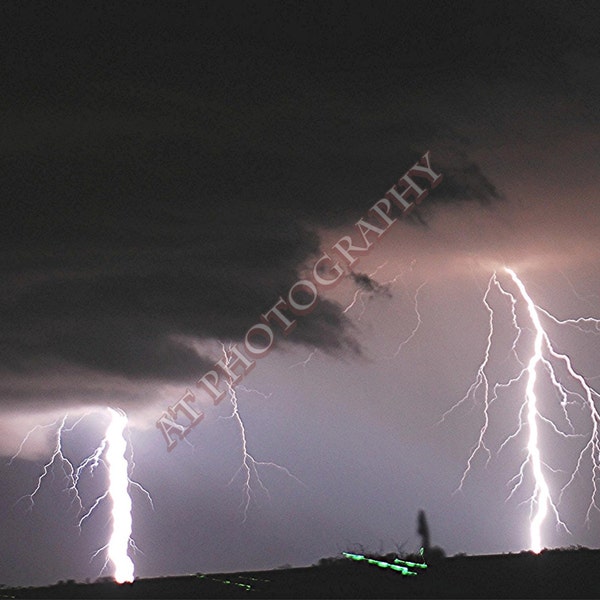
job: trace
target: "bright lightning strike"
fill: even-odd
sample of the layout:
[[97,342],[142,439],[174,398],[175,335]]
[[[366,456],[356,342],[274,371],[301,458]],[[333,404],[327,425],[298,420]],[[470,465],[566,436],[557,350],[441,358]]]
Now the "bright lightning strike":
[[541,534],[541,528],[552,502],[547,482],[544,475],[538,442],[539,435],[538,428],[538,423],[540,416],[535,388],[538,367],[543,358],[543,344],[544,340],[548,341],[540,321],[536,307],[521,281],[512,269],[505,268],[519,289],[528,306],[528,310],[536,332],[533,352],[527,367],[527,384],[526,388],[527,418],[529,433],[529,438],[527,446],[528,454],[527,460],[531,463],[535,484],[535,488],[532,498],[532,508],[535,512],[530,527],[530,538],[531,550],[538,554],[542,549]]
[[[516,287],[518,294],[514,294],[504,288],[495,272],[489,279],[483,302],[489,317],[488,333],[484,355],[475,379],[464,396],[442,416],[440,423],[470,398],[482,398],[484,422],[470,454],[457,490],[461,490],[478,453],[483,452],[487,457],[486,465],[492,458],[491,450],[486,442],[490,418],[490,405],[499,398],[499,393],[508,389],[516,383],[525,380],[525,397],[519,412],[519,427],[499,445],[498,453],[520,434],[526,435],[526,455],[517,473],[508,484],[511,488],[507,500],[511,498],[524,481],[528,469],[533,479],[533,491],[528,501],[530,506],[530,549],[538,554],[544,546],[542,540],[542,527],[549,513],[553,514],[556,525],[569,532],[559,513],[559,505],[565,492],[581,472],[587,455],[591,463],[591,496],[586,515],[587,524],[593,509],[600,511],[598,495],[598,479],[600,475],[600,415],[595,402],[600,395],[573,366],[570,356],[556,350],[542,322],[542,316],[559,326],[566,325],[574,327],[581,332],[599,332],[600,319],[589,317],[561,320],[535,304],[522,281],[514,270],[505,266],[504,270]],[[489,297],[494,289],[511,302],[511,326],[515,332],[510,351],[522,370],[505,381],[491,384],[488,373],[494,333],[495,313]],[[547,476],[548,471],[557,473],[542,456],[541,434],[547,429],[564,439],[583,438],[585,442],[578,454],[576,463],[567,481],[556,493],[552,494]],[[538,388],[539,376],[546,374],[559,399],[565,426],[549,418],[542,409],[546,399],[539,396]],[[591,426],[588,433],[576,433],[568,410],[579,401],[586,413]],[[526,361],[521,361],[517,352],[524,330],[533,327],[534,339]],[[529,318],[529,327],[521,324],[518,319],[518,308],[523,302]],[[572,389],[573,383],[563,383],[556,371],[560,364],[578,388]]]
[[[45,464],[33,492],[21,498],[30,500],[29,510],[33,509],[35,496],[40,490],[45,478],[51,474],[55,468],[60,468],[67,483],[65,490],[71,495],[72,501],[77,503],[79,516],[78,525],[80,529],[85,520],[90,517],[104,499],[109,498],[111,502],[112,529],[109,542],[94,554],[92,558],[107,549],[106,567],[109,561],[113,566],[115,582],[121,583],[134,581],[134,565],[128,554],[128,548],[137,549],[132,537],[132,503],[128,487],[134,487],[143,493],[153,507],[152,499],[148,491],[129,476],[130,464],[126,456],[128,446],[125,436],[127,425],[127,418],[124,411],[108,408],[110,420],[104,436],[97,448],[76,466],[63,453],[63,433],[72,432],[86,415],[82,416],[70,427],[66,426],[68,414],[48,425],[37,426],[27,433],[16,453],[10,460],[9,465],[19,456],[28,440],[35,431],[52,427],[56,428],[54,449],[50,458]],[[109,482],[107,490],[96,498],[88,510],[84,511],[79,489],[81,476],[87,469],[91,475],[100,464],[107,469]],[[131,469],[133,469],[133,453],[130,447]]]
[[114,565],[114,578],[119,583],[132,582],[134,577],[134,565],[128,554],[132,529],[132,518],[131,514],[132,504],[128,489],[129,480],[128,473],[128,465],[125,455],[127,443],[124,436],[127,420],[125,413],[109,408],[111,420],[106,432],[107,449],[106,454],[110,480],[108,492],[112,502],[112,531],[108,547],[108,557]]

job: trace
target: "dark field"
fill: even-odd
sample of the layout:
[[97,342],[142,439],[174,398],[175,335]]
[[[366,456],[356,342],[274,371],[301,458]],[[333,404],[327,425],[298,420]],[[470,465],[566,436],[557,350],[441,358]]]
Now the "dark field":
[[329,559],[319,566],[252,572],[204,575],[200,573],[191,575],[137,580],[132,584],[119,585],[109,582],[86,584],[69,582],[41,588],[0,589],[0,598],[596,598],[600,597],[600,550],[577,549],[544,551],[538,555],[529,553],[476,556],[458,556],[440,559],[414,577],[406,577],[396,572],[365,563],[342,559]]

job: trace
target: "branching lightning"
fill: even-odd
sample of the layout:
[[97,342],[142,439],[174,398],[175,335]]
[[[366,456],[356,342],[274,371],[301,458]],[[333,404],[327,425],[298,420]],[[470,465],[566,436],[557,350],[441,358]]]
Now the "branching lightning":
[[[240,467],[234,474],[230,480],[228,485],[230,485],[241,472],[243,475],[243,497],[241,505],[243,513],[243,523],[247,520],[248,512],[252,496],[252,481],[254,480],[260,489],[270,498],[270,494],[263,482],[258,471],[258,466],[264,466],[274,468],[284,473],[298,483],[304,486],[306,485],[285,467],[273,462],[258,461],[249,453],[245,426],[239,412],[237,391],[232,381],[229,378],[226,382],[232,409],[231,414],[220,418],[234,421],[240,433],[242,454],[242,461]],[[225,362],[228,366],[229,361],[225,344],[221,344]],[[266,398],[271,397],[257,390],[244,388],[244,390],[253,392],[261,395]]]
[[[368,274],[350,271],[348,277],[353,280],[357,287],[350,301],[342,310],[342,314],[348,314],[358,303],[361,308],[355,320],[360,321],[366,312],[367,306],[367,301],[378,295],[391,298],[390,288],[399,280],[403,282],[404,271],[390,279],[380,283],[374,279],[375,275],[387,265],[389,261],[385,261]],[[422,321],[418,301],[421,290],[428,282],[423,282],[418,287],[413,298],[413,303],[417,321],[409,335],[401,341],[393,354],[384,358],[390,360],[397,358],[404,346],[412,340],[422,325]],[[305,359],[289,366],[290,369],[300,366],[304,368],[310,363],[319,350],[313,349]],[[410,263],[410,271],[415,267],[416,258]]]
[[[29,502],[28,510],[32,510],[35,504],[34,499],[40,490],[45,478],[54,473],[54,468],[60,468],[67,483],[65,490],[77,506],[78,522],[79,530],[87,518],[91,516],[104,499],[109,498],[111,502],[112,529],[109,542],[94,553],[92,559],[105,550],[108,551],[102,573],[110,561],[112,563],[115,581],[119,583],[134,581],[134,565],[128,554],[128,548],[137,549],[135,543],[131,537],[132,525],[130,487],[134,487],[144,494],[153,508],[152,499],[148,491],[140,484],[130,478],[129,472],[134,469],[133,452],[129,443],[130,460],[126,458],[128,444],[125,435],[127,424],[127,418],[124,411],[108,408],[110,420],[104,436],[100,443],[91,454],[86,457],[76,466],[63,454],[63,435],[74,430],[87,414],[78,418],[71,426],[67,427],[68,414],[47,425],[38,425],[28,432],[9,462],[10,465],[21,453],[25,445],[35,431],[42,429],[55,428],[55,442],[52,454],[44,466],[33,491],[19,499],[17,503],[26,498]],[[99,465],[103,466],[108,474],[108,489],[94,500],[89,508],[85,510],[79,491],[80,480],[86,469],[92,475]]]
[[[559,319],[533,301],[524,284],[513,269],[505,267],[504,272],[516,288],[514,293],[506,289],[495,271],[490,278],[482,301],[488,314],[488,331],[483,359],[479,366],[474,380],[463,397],[441,416],[440,423],[470,399],[474,402],[479,398],[483,406],[483,424],[468,457],[457,491],[461,490],[472,469],[475,457],[481,452],[487,457],[486,466],[492,458],[492,450],[486,442],[490,420],[490,405],[499,399],[500,392],[505,392],[515,384],[525,382],[525,392],[519,413],[519,423],[517,429],[505,438],[498,448],[499,454],[509,442],[521,437],[526,437],[526,453],[517,473],[509,482],[508,501],[524,483],[527,472],[533,479],[533,490],[528,499],[530,510],[530,549],[538,554],[544,546],[542,539],[542,527],[549,513],[553,515],[556,526],[570,532],[558,511],[564,494],[582,472],[586,456],[591,463],[591,495],[586,515],[588,525],[592,510],[600,511],[598,492],[598,479],[600,475],[600,415],[595,403],[600,395],[574,367],[568,354],[557,351],[542,322],[544,318],[559,326],[571,326],[584,333],[600,331],[600,319],[592,317],[581,317],[573,319]],[[491,351],[495,333],[494,328],[495,314],[490,297],[494,290],[510,301],[511,323],[514,334],[510,352],[522,370],[505,381],[490,382],[489,370]],[[541,437],[546,430],[566,440],[576,439],[584,441],[566,483],[552,494],[547,472],[557,473],[543,457]],[[544,374],[559,400],[562,422],[549,418],[543,408],[549,400],[538,395],[539,383]],[[578,433],[569,412],[576,404],[587,416],[589,430],[585,433]],[[520,359],[518,349],[523,346],[523,333],[530,328],[534,338],[525,361]],[[528,322],[525,326],[519,319],[521,305],[527,310]],[[558,369],[559,365],[568,373],[569,383],[562,383]]]
[[389,288],[403,275],[400,274],[390,280],[380,283],[373,278],[380,270],[386,266],[388,261],[385,261],[369,274],[350,272],[349,277],[356,283],[357,288],[350,303],[342,310],[343,314],[347,313],[360,301],[361,309],[356,321],[360,321],[366,310],[366,301],[376,295],[385,295],[390,297]]
[[[372,272],[367,275],[351,272],[350,276],[358,286],[350,303],[341,311],[346,314],[360,301],[361,310],[357,317],[359,322],[366,310],[366,301],[376,295],[384,295],[390,298],[391,296],[390,287],[399,280],[404,283],[403,279],[404,273],[402,272],[391,279],[380,283],[373,279],[376,274],[387,265],[388,261],[385,261]],[[399,343],[393,354],[384,358],[391,360],[396,359],[402,350],[416,335],[422,324],[422,319],[419,308],[419,295],[422,289],[427,283],[426,281],[419,285],[414,294],[413,299],[413,304],[416,317],[416,322],[413,328],[407,337]],[[412,270],[417,260],[411,261],[410,269]]]
[[298,366],[303,366],[304,369],[313,358],[318,351],[314,348],[309,354],[306,359],[303,360],[293,364],[288,367],[290,369],[294,368]]
[[414,309],[416,316],[417,320],[411,332],[404,340],[400,342],[396,350],[392,356],[386,357],[390,360],[398,357],[403,348],[414,338],[420,328],[422,324],[422,318],[420,313],[418,299],[419,301],[419,294],[427,282],[425,281],[419,285],[415,293],[413,300],[414,305]]
[[[41,429],[56,427],[55,439],[55,443],[53,451],[48,462],[44,464],[42,472],[33,491],[17,500],[18,503],[26,498],[29,502],[29,506],[28,510],[32,510],[34,503],[34,498],[41,488],[43,480],[51,473],[54,465],[59,465],[68,484],[65,489],[71,497],[72,503],[76,501],[80,512],[83,508],[83,506],[77,485],[81,471],[79,466],[76,470],[70,461],[64,456],[62,446],[62,439],[63,433],[72,431],[76,426],[85,416],[81,417],[70,427],[66,427],[68,415],[64,415],[63,417],[49,424],[43,425],[37,425],[28,432],[22,441],[17,451],[9,460],[8,465],[11,465],[15,459],[19,457],[26,443],[34,432]],[[91,463],[92,457],[87,457],[83,462]]]

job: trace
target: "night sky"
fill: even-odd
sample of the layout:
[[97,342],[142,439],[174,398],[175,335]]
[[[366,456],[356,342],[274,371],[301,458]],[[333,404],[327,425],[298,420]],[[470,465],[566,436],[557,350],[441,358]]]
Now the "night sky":
[[[498,449],[518,427],[524,382],[501,393],[491,406],[486,452],[477,452],[461,491],[455,493],[484,420],[482,394],[469,397],[440,423],[442,416],[467,393],[485,356],[490,314],[482,300],[494,269],[505,290],[518,292],[502,268],[507,264],[519,274],[536,304],[560,318],[600,317],[600,181],[600,20],[596,2],[543,2],[243,3],[174,2],[4,3],[0,9],[2,60],[0,105],[2,190],[0,308],[0,583],[30,585],[99,577],[110,530],[108,499],[78,528],[78,509],[58,458],[31,503],[28,498],[54,451],[58,424],[67,413],[61,451],[75,466],[101,442],[111,406],[129,415],[133,478],[150,492],[155,507],[132,485],[136,577],[304,565],[349,549],[418,551],[417,512],[426,510],[433,541],[449,554],[515,552],[529,548],[529,497],[534,484],[526,467],[523,484],[509,500],[510,484],[525,456],[526,430]],[[275,346],[236,387],[243,435],[229,395],[216,407],[195,384],[249,328],[345,234],[358,241],[355,224],[361,217],[382,226],[368,210],[427,152],[443,180],[409,215],[394,207],[396,222],[343,276],[339,285],[319,292],[318,305],[287,337],[275,326]],[[549,516],[543,527],[544,546],[600,546],[600,510],[586,512],[599,477],[587,452],[558,507],[569,534]],[[568,414],[579,437],[564,438],[540,418],[540,437],[555,502],[593,431],[580,386],[571,379]],[[558,351],[570,354],[574,368],[600,390],[600,329],[596,320],[561,326],[546,316],[543,322]],[[492,384],[517,374],[510,300],[494,287],[488,297],[495,332],[486,373]],[[190,388],[205,417],[170,453],[155,422]],[[85,512],[106,487],[105,468],[81,474],[80,489]],[[538,385],[545,416],[565,427],[559,396],[546,381]],[[529,359],[534,329],[522,304],[514,309],[525,327],[516,351],[522,363]],[[243,442],[249,451],[250,495],[244,489]]]

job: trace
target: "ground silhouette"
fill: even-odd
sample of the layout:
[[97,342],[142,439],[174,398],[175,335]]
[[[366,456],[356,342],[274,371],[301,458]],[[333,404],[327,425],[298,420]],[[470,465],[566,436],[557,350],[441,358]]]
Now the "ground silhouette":
[[600,594],[600,550],[579,549],[546,550],[537,555],[527,552],[516,554],[469,556],[462,555],[440,559],[415,576],[404,576],[393,570],[340,557],[324,559],[312,567],[280,569],[268,571],[219,574],[202,574],[137,580],[131,584],[118,585],[107,581],[85,584],[70,581],[42,588],[0,588],[0,598],[598,598]]

